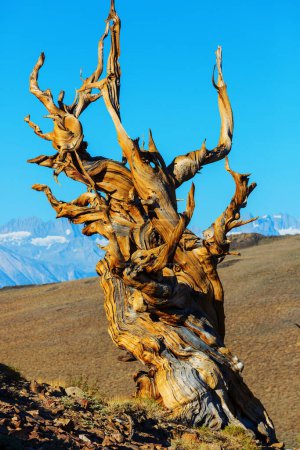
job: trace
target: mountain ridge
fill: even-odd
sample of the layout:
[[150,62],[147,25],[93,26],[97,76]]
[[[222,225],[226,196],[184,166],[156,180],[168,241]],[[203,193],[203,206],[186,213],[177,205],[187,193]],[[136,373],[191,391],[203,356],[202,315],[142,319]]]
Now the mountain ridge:
[[81,234],[81,227],[75,226],[66,219],[55,220],[46,222],[36,217],[31,217],[20,219],[12,219],[5,224],[0,226],[0,287],[17,285],[40,284],[77,279],[96,275],[95,266],[98,260],[102,257],[103,253],[98,247],[99,238],[94,237],[90,238]]
[[[82,227],[73,224],[64,218],[46,221],[34,216],[25,218],[15,218],[0,226],[0,288],[7,286],[50,283],[78,279],[96,275],[95,267],[97,262],[103,257],[104,253],[97,244],[105,244],[105,239],[98,236],[84,236],[81,232]],[[233,234],[254,233],[266,236],[281,236],[289,234],[300,234],[300,220],[285,213],[280,213],[272,215],[264,215],[255,221],[238,229]],[[201,237],[203,230],[192,226],[191,230]],[[244,215],[245,220],[253,218],[253,214],[249,213]]]

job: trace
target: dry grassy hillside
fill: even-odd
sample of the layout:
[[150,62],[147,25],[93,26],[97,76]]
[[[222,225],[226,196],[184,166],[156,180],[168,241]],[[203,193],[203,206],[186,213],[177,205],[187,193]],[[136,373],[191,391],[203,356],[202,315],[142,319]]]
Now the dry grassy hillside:
[[[220,274],[225,287],[226,299],[227,332],[226,343],[245,363],[244,378],[266,407],[276,425],[278,437],[291,445],[296,443],[296,435],[300,436],[299,403],[299,352],[300,320],[299,306],[300,236],[291,236],[278,239],[263,240],[253,247],[242,249],[242,257],[228,259],[220,265]],[[50,285],[0,289],[0,363],[15,367],[27,377],[48,381],[55,380],[67,384],[81,383],[86,380],[107,396],[129,394],[134,390],[131,374],[141,366],[135,362],[122,362],[117,358],[124,353],[114,347],[107,333],[107,325],[103,307],[103,297],[96,278]]]

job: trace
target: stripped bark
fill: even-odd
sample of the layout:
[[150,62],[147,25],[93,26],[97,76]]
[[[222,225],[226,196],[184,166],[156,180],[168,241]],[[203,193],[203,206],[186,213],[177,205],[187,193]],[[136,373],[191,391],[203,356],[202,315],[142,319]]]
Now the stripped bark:
[[[50,90],[42,91],[38,84],[39,72],[44,63],[44,54],[40,56],[30,77],[30,91],[44,104],[54,125],[53,131],[45,134],[28,117],[24,119],[38,136],[51,141],[57,152],[51,156],[42,155],[28,161],[53,169],[55,178],[62,171],[69,177],[86,185],[88,191],[72,202],[58,201],[47,186],[38,184],[32,188],[44,192],[59,217],[66,217],[74,223],[85,225],[82,231],[85,235],[99,234],[107,239],[104,258],[96,265],[105,297],[105,307],[109,324],[109,332],[116,345],[126,350],[148,367],[148,371],[136,373],[137,395],[152,397],[166,407],[174,418],[199,426],[204,425],[217,429],[233,424],[251,429],[263,441],[272,442],[276,439],[273,425],[261,403],[253,395],[244,383],[241,376],[242,364],[225,346],[224,294],[217,270],[218,263],[229,253],[230,241],[225,237],[229,231],[245,223],[240,218],[240,209],[244,207],[255,184],[248,185],[249,176],[232,171],[226,158],[226,168],[235,181],[236,191],[229,205],[201,239],[187,229],[195,207],[193,183],[188,196],[186,210],[182,215],[177,211],[176,188],[191,178],[204,166],[226,157],[231,150],[233,127],[232,111],[222,71],[222,54],[220,46],[216,53],[217,80],[212,82],[217,91],[221,125],[219,143],[209,152],[204,143],[200,149],[175,158],[169,166],[158,151],[150,131],[148,151],[140,147],[138,140],[130,139],[121,121],[119,98],[120,90],[120,21],[112,1],[104,33],[98,43],[98,60],[95,72],[83,82],[72,105],[65,105],[63,91],[56,106]],[[124,160],[119,162],[102,157],[92,157],[88,152],[79,117],[85,107],[102,97],[114,124]],[[101,78],[103,71],[103,44],[110,35],[110,51],[108,57],[106,76]],[[99,94],[92,94],[92,89],[99,89]]]

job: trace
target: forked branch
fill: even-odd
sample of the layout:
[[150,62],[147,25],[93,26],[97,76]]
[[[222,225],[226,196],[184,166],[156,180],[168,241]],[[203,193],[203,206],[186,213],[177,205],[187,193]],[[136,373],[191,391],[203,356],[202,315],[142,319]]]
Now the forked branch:
[[226,238],[227,233],[233,229],[254,221],[258,218],[257,217],[244,221],[240,220],[240,209],[246,206],[248,197],[255,188],[257,183],[251,183],[248,187],[249,178],[250,174],[240,174],[230,169],[229,164],[228,157],[226,157],[225,164],[226,169],[234,179],[236,188],[235,193],[229,205],[223,213],[221,214],[210,228],[204,232],[205,239],[204,243],[209,249],[210,253],[221,256],[228,253],[230,241],[229,242]]
[[227,87],[223,79],[222,66],[222,48],[219,46],[216,52],[216,63],[218,74],[217,82],[215,82],[213,73],[213,85],[216,89],[218,93],[218,104],[221,121],[220,137],[217,145],[213,150],[209,151],[204,140],[201,149],[188,153],[188,154],[176,157],[168,167],[169,172],[172,176],[177,187],[194,176],[201,168],[204,165],[212,163],[224,158],[231,150],[233,130],[233,116],[230,102],[227,91]]

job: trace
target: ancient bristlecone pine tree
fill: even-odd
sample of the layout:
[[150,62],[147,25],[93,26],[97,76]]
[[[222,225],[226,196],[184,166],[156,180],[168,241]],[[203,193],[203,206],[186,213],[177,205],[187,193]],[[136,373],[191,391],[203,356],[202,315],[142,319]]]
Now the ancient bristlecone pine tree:
[[[119,100],[120,90],[120,21],[112,0],[104,33],[98,43],[98,64],[93,74],[84,81],[71,105],[65,104],[63,90],[55,103],[49,89],[42,91],[38,84],[38,74],[44,62],[44,53],[40,56],[30,76],[30,90],[45,106],[54,125],[53,132],[45,133],[27,116],[25,120],[38,136],[50,141],[57,152],[51,156],[42,155],[28,161],[53,169],[56,178],[62,171],[69,177],[86,185],[87,191],[69,203],[57,200],[47,185],[35,184],[32,189],[44,192],[59,218],[64,216],[76,224],[84,224],[82,231],[85,235],[99,234],[107,239],[104,258],[96,265],[105,297],[105,306],[111,338],[118,347],[125,349],[145,365],[145,370],[135,375],[137,395],[154,398],[170,411],[173,418],[195,425],[203,425],[217,429],[229,424],[239,425],[253,430],[261,440],[271,442],[275,440],[274,427],[262,405],[253,395],[244,383],[240,374],[243,365],[224,345],[224,319],[223,290],[217,271],[217,265],[229,252],[230,241],[226,238],[227,232],[246,223],[240,220],[240,209],[244,207],[255,184],[248,185],[248,175],[233,172],[226,158],[226,169],[235,181],[236,189],[230,204],[205,233],[202,240],[187,228],[194,210],[194,184],[192,184],[187,198],[186,211],[182,214],[177,212],[176,189],[195,175],[203,166],[227,157],[231,147],[233,128],[232,112],[222,72],[222,55],[220,46],[216,53],[217,80],[212,82],[217,92],[221,124],[220,138],[216,147],[209,151],[203,142],[201,149],[176,157],[168,166],[156,147],[150,130],[148,150],[139,147],[139,142],[128,137],[121,121]],[[118,141],[122,151],[122,163],[103,157],[93,157],[88,153],[79,116],[90,104],[102,97],[116,129]],[[109,35],[110,45],[105,77],[101,78],[103,71],[103,45]]]

